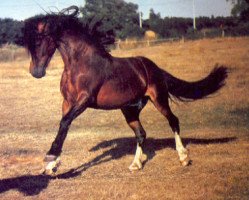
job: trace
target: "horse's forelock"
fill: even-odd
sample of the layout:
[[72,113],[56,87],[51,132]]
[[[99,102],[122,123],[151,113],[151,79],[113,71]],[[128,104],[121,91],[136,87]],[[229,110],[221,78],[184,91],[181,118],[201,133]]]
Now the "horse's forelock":
[[30,18],[26,20],[25,20],[23,33],[24,35],[24,44],[28,51],[32,52],[35,46],[35,41],[38,36],[45,33],[46,31],[46,27],[48,20],[48,16],[37,16],[35,17]]

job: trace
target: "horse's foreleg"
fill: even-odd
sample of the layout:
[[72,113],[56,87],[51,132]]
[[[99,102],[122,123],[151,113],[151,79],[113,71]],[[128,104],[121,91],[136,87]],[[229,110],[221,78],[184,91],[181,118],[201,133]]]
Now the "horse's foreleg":
[[59,157],[61,153],[63,144],[65,139],[66,138],[69,127],[72,121],[72,119],[68,117],[63,117],[60,122],[60,125],[58,133],[54,141],[53,142],[51,147],[49,151],[48,151],[44,161],[46,162],[45,173],[49,175],[57,171],[57,169],[60,163],[60,157]]
[[60,122],[60,126],[56,137],[52,144],[52,145],[45,158],[46,165],[44,173],[49,175],[57,171],[57,169],[60,163],[60,157],[59,157],[62,151],[63,144],[65,140],[70,126],[73,120],[86,109],[86,99],[80,104],[72,106],[67,106],[69,105],[67,101],[65,100],[64,99],[63,106],[63,116]]

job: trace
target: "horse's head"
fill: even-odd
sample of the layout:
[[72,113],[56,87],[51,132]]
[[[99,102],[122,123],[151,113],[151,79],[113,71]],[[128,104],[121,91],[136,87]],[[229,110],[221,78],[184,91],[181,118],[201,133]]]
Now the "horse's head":
[[71,6],[64,9],[57,14],[53,13],[42,16],[37,16],[30,18],[25,21],[24,30],[24,43],[31,55],[30,72],[35,78],[42,78],[46,73],[46,69],[55,51],[58,46],[58,41],[61,29],[59,28],[63,26],[63,19],[66,17],[73,17],[77,15],[79,10],[78,6]]
[[51,33],[52,24],[48,22],[42,18],[32,18],[34,19],[27,20],[25,24],[24,30],[24,34],[25,42],[27,48],[31,55],[30,72],[35,78],[40,78],[44,77],[46,73],[46,69],[57,47],[56,43],[55,38]]

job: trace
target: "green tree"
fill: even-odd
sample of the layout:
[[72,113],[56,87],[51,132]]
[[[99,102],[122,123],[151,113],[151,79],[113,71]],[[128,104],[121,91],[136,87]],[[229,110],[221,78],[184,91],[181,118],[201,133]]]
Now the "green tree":
[[142,32],[139,27],[139,22],[138,5],[132,3],[128,3],[123,0],[86,0],[85,6],[81,10],[83,17],[83,21],[95,21],[102,20],[102,24],[100,28],[104,31],[113,30],[118,38],[122,39],[127,37],[131,37],[138,36],[142,34]]
[[23,23],[22,22],[11,19],[5,18],[7,19],[0,19],[0,45],[7,43],[11,43],[20,44],[21,42],[22,33],[21,29],[23,25]]
[[181,37],[181,36],[186,34],[190,26],[191,28],[192,26],[192,20],[188,18],[184,18],[168,17],[164,17],[166,18],[162,19],[160,13],[155,13],[153,9],[150,10],[149,19],[145,22],[148,30],[149,29],[150,29],[157,33],[161,37],[165,38],[170,37]]
[[163,18],[162,20],[160,13],[155,13],[153,9],[150,9],[149,18],[148,22],[150,29],[151,29],[156,32],[160,34],[160,32],[161,32],[163,31],[159,29],[162,29],[163,22]]
[[238,16],[244,21],[248,21],[249,19],[249,0],[226,0],[232,3],[233,5],[233,9],[232,7],[231,13],[233,16],[238,17]]

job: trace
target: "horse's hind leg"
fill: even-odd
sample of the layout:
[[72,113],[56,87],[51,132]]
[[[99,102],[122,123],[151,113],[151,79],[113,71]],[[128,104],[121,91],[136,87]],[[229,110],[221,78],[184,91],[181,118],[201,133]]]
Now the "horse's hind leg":
[[177,117],[173,114],[169,106],[168,102],[168,98],[167,94],[165,94],[166,89],[164,90],[160,90],[163,91],[161,95],[160,91],[156,91],[153,94],[151,99],[156,108],[166,117],[173,132],[174,132],[175,136],[176,149],[178,153],[180,161],[183,166],[186,166],[190,164],[190,160],[188,154],[188,150],[183,146],[182,141],[180,136],[180,132],[179,121]]
[[137,143],[137,147],[134,159],[132,163],[129,167],[129,170],[132,171],[138,170],[142,168],[142,162],[143,148],[144,142],[146,138],[146,133],[141,124],[139,119],[139,115],[141,111],[146,104],[147,103],[147,99],[146,99],[139,101],[139,103],[134,105],[124,107],[121,110],[124,115],[127,122],[130,127],[134,132],[136,136]]

